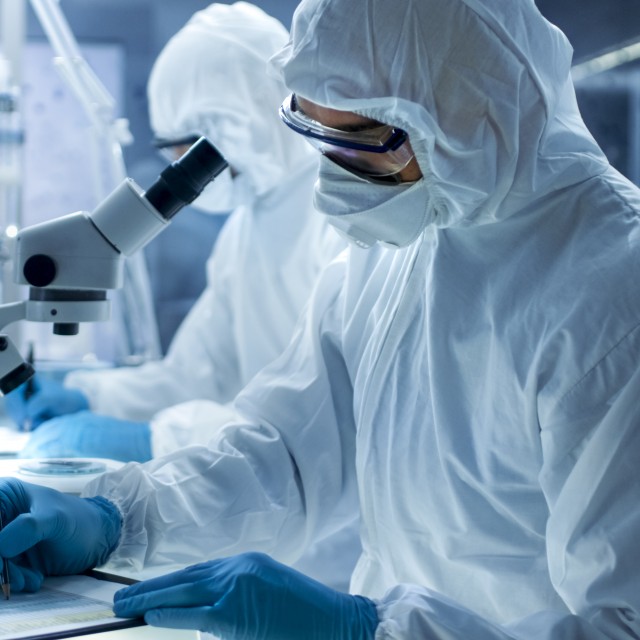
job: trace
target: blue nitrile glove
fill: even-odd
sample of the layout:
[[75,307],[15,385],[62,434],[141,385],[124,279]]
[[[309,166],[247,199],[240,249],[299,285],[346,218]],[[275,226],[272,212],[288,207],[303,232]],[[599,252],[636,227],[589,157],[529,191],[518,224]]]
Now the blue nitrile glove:
[[222,639],[265,640],[373,640],[378,622],[376,604],[367,598],[338,592],[261,553],[247,553],[195,565],[161,577],[148,580],[118,591],[114,598],[114,614],[120,617],[143,617],[152,626],[206,631]]
[[144,462],[151,459],[151,440],[149,423],[131,422],[95,414],[87,410],[55,418],[41,425],[30,437],[19,456],[23,458],[46,457],[99,457],[126,462],[131,461]]
[[[31,430],[35,429],[44,422],[55,417],[89,409],[89,401],[81,391],[64,387],[60,382],[36,374],[31,380],[23,384],[5,396],[5,411],[21,430]],[[31,383],[32,393],[28,398],[26,393],[29,383]]]
[[0,505],[4,527],[0,533],[0,557],[11,559],[9,570],[12,591],[38,591],[45,576],[77,574],[104,563],[117,545],[122,524],[119,511],[112,503],[102,497],[82,498],[62,493],[52,489],[24,482],[14,478],[0,478]]

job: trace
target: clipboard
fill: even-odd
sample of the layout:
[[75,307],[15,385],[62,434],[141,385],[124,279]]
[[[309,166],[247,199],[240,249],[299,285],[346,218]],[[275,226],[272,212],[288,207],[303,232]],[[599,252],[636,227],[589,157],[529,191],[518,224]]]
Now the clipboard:
[[[129,619],[110,617],[107,611],[111,609],[113,594],[123,585],[135,584],[136,580],[92,569],[79,576],[71,576],[64,578],[46,578],[40,592],[33,594],[12,594],[10,601],[0,601],[0,638],[15,640],[59,640],[109,631],[113,631],[146,625],[142,618]],[[78,604],[77,613],[74,604]],[[95,616],[93,620],[89,620],[90,616]],[[82,621],[83,615],[88,619]],[[13,600],[14,606],[9,609]],[[40,600],[42,606],[38,609]],[[3,622],[3,609],[5,613]]]

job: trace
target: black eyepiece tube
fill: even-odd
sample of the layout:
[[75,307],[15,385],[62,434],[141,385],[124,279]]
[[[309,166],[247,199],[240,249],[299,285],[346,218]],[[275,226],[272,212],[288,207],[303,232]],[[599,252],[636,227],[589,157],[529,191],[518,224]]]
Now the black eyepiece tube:
[[207,138],[201,137],[182,157],[168,166],[149,189],[145,193],[145,197],[154,208],[167,220],[171,219],[181,208],[195,200],[207,184],[225,169],[228,165],[227,161]]

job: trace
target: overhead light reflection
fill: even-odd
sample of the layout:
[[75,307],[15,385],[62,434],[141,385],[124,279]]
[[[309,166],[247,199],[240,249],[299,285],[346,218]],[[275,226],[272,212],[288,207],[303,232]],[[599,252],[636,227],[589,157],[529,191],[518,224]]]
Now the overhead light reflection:
[[623,46],[597,56],[591,59],[573,66],[571,72],[574,82],[581,80],[587,77],[616,67],[640,58],[640,40],[637,40],[623,45]]

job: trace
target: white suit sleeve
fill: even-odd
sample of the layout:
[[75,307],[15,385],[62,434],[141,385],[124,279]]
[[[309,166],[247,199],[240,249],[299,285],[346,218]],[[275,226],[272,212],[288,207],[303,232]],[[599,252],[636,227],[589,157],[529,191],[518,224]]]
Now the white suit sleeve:
[[632,359],[637,350],[625,343],[596,367],[560,401],[541,409],[541,435],[544,458],[540,481],[549,505],[547,532],[547,558],[551,580],[570,612],[542,611],[502,628],[434,593],[415,585],[401,585],[390,590],[377,604],[381,621],[375,640],[421,638],[439,640],[465,638],[480,640],[557,640],[571,638],[583,640],[628,640],[640,638],[640,564],[637,547],[640,536],[640,420],[638,412],[640,393],[640,370]]
[[116,503],[124,515],[122,538],[110,562],[135,568],[170,563],[183,563],[259,549],[286,563],[295,563],[310,542],[339,530],[347,522],[351,522],[358,508],[355,474],[355,428],[351,403],[342,391],[350,386],[349,376],[335,341],[340,332],[334,329],[340,321],[334,301],[339,287],[336,277],[322,278],[327,286],[298,329],[290,347],[274,363],[257,375],[236,400],[235,408],[242,421],[229,425],[207,446],[192,446],[142,465],[130,463],[117,472],[105,474],[86,487],[84,495],[102,495]]
[[152,457],[156,458],[190,445],[199,444],[206,444],[215,437],[222,427],[234,419],[235,413],[232,403],[224,404],[203,400],[194,400],[167,408],[154,416],[150,422],[151,436]]

